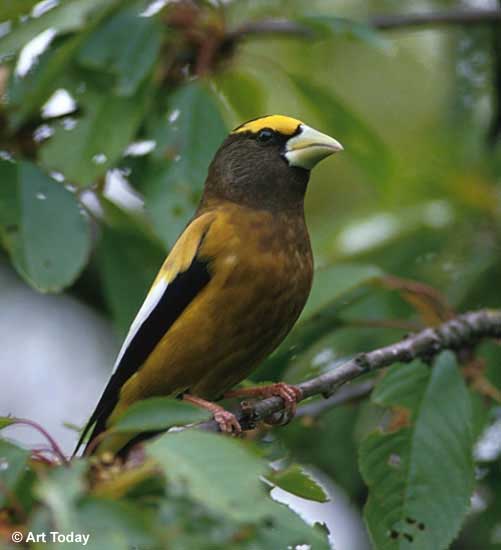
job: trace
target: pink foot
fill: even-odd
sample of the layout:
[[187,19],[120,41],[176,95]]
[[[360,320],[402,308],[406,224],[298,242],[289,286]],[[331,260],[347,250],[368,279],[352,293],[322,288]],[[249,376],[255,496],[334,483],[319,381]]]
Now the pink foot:
[[219,427],[222,432],[227,433],[234,435],[239,435],[242,431],[240,424],[234,414],[228,411],[224,410],[219,410],[214,413],[214,419],[217,423]]

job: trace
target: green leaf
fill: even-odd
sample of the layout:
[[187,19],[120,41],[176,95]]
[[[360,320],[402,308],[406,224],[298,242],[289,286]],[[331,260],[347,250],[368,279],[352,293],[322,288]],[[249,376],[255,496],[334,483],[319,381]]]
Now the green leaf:
[[113,318],[120,333],[125,334],[145,297],[165,257],[165,252],[162,246],[146,233],[145,229],[130,215],[122,211],[111,203],[102,198],[101,203],[104,209],[106,224],[102,226],[101,240],[97,249],[98,267],[103,286],[106,301],[110,307]]
[[171,248],[185,227],[197,204],[201,191],[198,186],[184,183],[178,177],[170,162],[153,160],[149,162],[144,174],[145,196],[145,204],[147,212],[157,235],[163,242],[166,247]]
[[0,417],[0,430],[1,430],[16,423],[16,418],[12,417]]
[[5,241],[5,233],[15,230],[19,220],[18,173],[19,168],[17,163],[1,159],[0,160],[0,234]]
[[362,41],[368,45],[386,50],[390,47],[388,40],[379,32],[368,25],[344,18],[328,15],[321,15],[316,14],[312,15],[303,15],[296,19],[298,22],[311,28],[318,35],[323,38],[328,38],[334,36],[346,37]]
[[40,479],[35,487],[35,493],[41,501],[47,506],[51,513],[54,526],[62,533],[79,532],[79,526],[78,513],[76,507],[77,500],[83,495],[85,486],[84,475],[87,466],[84,461],[77,461],[63,467],[52,468]]
[[[11,500],[12,495],[16,495],[16,489],[21,480],[24,476],[30,455],[29,451],[20,448],[4,440],[0,440],[0,509],[8,505]],[[0,430],[9,425],[5,422],[10,419],[1,418]]]
[[84,26],[88,22],[89,18],[109,9],[117,0],[67,0],[38,17],[30,17],[14,26],[12,30],[6,35],[0,39],[0,58],[4,56],[15,54],[31,40],[41,33],[48,29],[52,29],[58,33],[74,31]]
[[365,518],[376,547],[390,550],[414,547],[424,550],[448,547],[456,535],[469,508],[474,482],[472,454],[472,410],[468,392],[457,367],[454,355],[448,352],[439,355],[433,370],[418,362],[391,368],[373,394],[374,402],[383,406],[402,407],[408,411],[410,425],[395,432],[371,434],[362,444],[360,451],[360,466],[363,476],[369,487],[369,497],[365,509]]
[[107,19],[95,32],[91,34],[79,53],[77,60],[83,67],[110,73],[116,77],[116,83],[114,89],[118,95],[131,96],[141,83],[151,71],[160,51],[162,36],[162,29],[159,22],[156,18],[139,16],[144,8],[144,1],[117,12],[114,16]]
[[119,160],[128,144],[132,141],[147,106],[149,95],[149,87],[146,82],[133,97],[118,97],[105,93],[100,89],[89,86],[80,98],[83,114],[73,128],[65,128],[63,124],[57,124],[54,135],[40,148],[41,160],[48,169],[62,172],[70,182],[86,186],[91,185]]
[[[347,405],[332,407],[313,419],[309,418],[299,418],[279,430],[277,435],[295,459],[320,469],[331,477],[334,482],[345,489],[353,500],[357,500],[365,487],[360,475],[357,463],[357,448],[354,433],[359,415],[359,408],[351,403]],[[333,445],[332,441],[343,441],[342,445]]]
[[39,2],[39,0],[3,0],[0,6],[0,22],[3,22],[13,18],[17,17],[30,11],[33,6]]
[[[187,221],[203,187],[211,160],[227,133],[216,99],[203,83],[196,81],[181,88],[170,97],[168,118],[162,117],[154,126],[151,137],[158,144],[152,156],[156,161],[147,177],[145,192],[146,207],[159,236],[170,246]],[[165,158],[171,159],[170,165],[165,163]]]
[[302,545],[308,545],[315,550],[329,550],[326,528],[318,525],[310,526],[297,514],[283,504],[267,499],[263,510],[266,514],[266,520],[255,523],[237,523],[207,509],[179,494],[170,491],[167,498],[162,500],[162,516],[159,520],[167,535],[169,550],[184,550],[188,549],[207,550],[282,550],[298,548]]
[[214,77],[214,82],[218,92],[223,96],[224,100],[230,104],[233,110],[238,117],[238,124],[262,115],[265,111],[266,98],[263,88],[259,82],[250,74],[232,69],[224,72]]
[[270,482],[286,491],[303,498],[319,502],[327,502],[329,499],[323,488],[311,477],[303,469],[299,464],[294,464],[283,470],[274,471],[271,475],[266,476]]
[[281,505],[277,503],[273,503],[269,508],[270,519],[266,524],[259,527],[252,542],[249,546],[244,546],[244,548],[264,550],[275,550],[304,548],[303,545],[307,545],[313,550],[330,550],[331,548],[327,538],[328,532],[325,526],[317,524],[310,526],[297,514],[285,505]]
[[82,40],[83,36],[79,35],[71,39],[67,40],[56,46],[45,51],[27,74],[22,77],[14,73],[10,76],[8,89],[9,103],[9,125],[14,129],[19,128],[28,117],[36,113],[46,102],[55,90],[62,87],[59,78],[64,72],[70,63],[75,52]]
[[168,433],[147,447],[148,453],[160,463],[168,480],[182,485],[189,496],[207,507],[214,512],[240,522],[252,522],[262,519],[266,516],[267,495],[260,479],[268,470],[266,463],[252,452],[247,446],[240,441],[216,434],[193,430],[186,430],[178,433]]
[[81,531],[90,535],[88,547],[94,550],[100,550],[105,548],[109,550],[120,550],[132,548],[145,549],[163,547],[155,534],[159,531],[154,524],[152,514],[147,507],[141,507],[127,501],[117,501],[100,499],[88,497],[83,500],[78,509],[78,519]]
[[373,130],[340,99],[332,89],[327,89],[303,76],[288,74],[306,104],[316,113],[323,124],[323,129],[338,139],[343,145],[345,149],[344,154],[351,156],[356,163],[364,170],[368,177],[378,182],[384,182],[389,178],[393,163],[392,156],[388,148],[377,133]]
[[86,264],[89,255],[91,242],[88,220],[82,211],[73,193],[38,169],[35,165],[25,162],[14,165],[0,160],[0,173],[6,173],[10,179],[6,181],[9,192],[0,192],[0,215],[9,208],[13,208],[8,217],[0,218],[0,226],[4,226],[4,241],[11,256],[14,266],[30,285],[43,292],[58,291],[72,283]]
[[312,289],[306,305],[303,311],[301,318],[306,319],[318,314],[322,309],[335,303],[338,305],[340,300],[345,300],[346,296],[356,289],[370,284],[376,279],[383,275],[383,271],[374,265],[343,263],[341,264],[320,268],[315,271]]
[[163,430],[173,426],[180,426],[204,421],[211,419],[211,413],[189,403],[172,398],[162,397],[154,397],[132,404],[113,426],[113,432],[131,432]]

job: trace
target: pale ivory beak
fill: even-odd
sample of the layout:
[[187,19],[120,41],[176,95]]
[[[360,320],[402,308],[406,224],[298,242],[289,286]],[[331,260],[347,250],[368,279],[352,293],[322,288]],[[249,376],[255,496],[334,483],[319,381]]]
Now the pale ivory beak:
[[300,133],[287,141],[285,154],[290,166],[300,167],[305,169],[310,170],[321,160],[332,154],[343,150],[343,146],[335,139],[312,128],[304,124],[300,124]]

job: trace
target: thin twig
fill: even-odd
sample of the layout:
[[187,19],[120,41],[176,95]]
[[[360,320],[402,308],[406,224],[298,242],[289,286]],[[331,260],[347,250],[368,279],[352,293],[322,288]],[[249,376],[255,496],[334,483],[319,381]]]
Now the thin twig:
[[[429,359],[444,350],[458,350],[466,348],[476,343],[483,338],[501,338],[501,311],[493,310],[481,310],[479,311],[466,313],[432,328],[427,328],[396,343],[373,351],[361,354],[334,369],[314,378],[298,384],[303,393],[302,400],[319,394],[327,398],[334,394],[340,386],[363,375],[399,362],[408,363],[417,358]],[[271,397],[247,406],[244,411],[235,412],[243,430],[255,428],[256,423],[267,418],[276,413],[284,413],[284,403],[280,397]],[[209,421],[193,426],[199,429],[216,432],[220,430],[216,421]]]
[[43,435],[48,442],[53,452],[63,463],[67,463],[68,461],[65,455],[62,450],[52,436],[41,425],[34,421],[29,419],[17,418],[12,418],[12,423],[8,426],[13,426],[17,424],[30,426],[35,429],[41,434]]
[[[390,15],[376,15],[369,18],[367,24],[375,29],[386,30],[412,28],[421,28],[439,26],[469,26],[501,23],[501,9],[462,9],[454,10],[435,11],[426,13],[417,13]],[[233,43],[249,37],[261,35],[279,35],[295,37],[312,38],[315,34],[314,28],[310,28],[306,23],[283,19],[270,18],[257,21],[248,22],[226,34],[225,41]]]
[[326,399],[321,400],[317,400],[311,403],[306,404],[299,407],[296,413],[295,417],[315,417],[335,406],[336,406],[360,399],[360,398],[366,396],[373,389],[375,384],[374,380],[368,380],[364,382],[351,385],[344,386],[332,396]]
[[283,19],[274,19],[270,18],[257,21],[246,22],[234,30],[227,33],[224,40],[230,43],[235,42],[245,38],[260,35],[288,35],[292,37],[299,37],[312,38],[314,34],[313,31],[303,24],[289,20]]
[[380,15],[374,16],[369,19],[369,25],[380,30],[385,30],[414,27],[427,27],[434,26],[455,25],[468,26],[473,25],[497,23],[501,22],[501,9],[460,9],[458,10],[451,10],[437,11],[426,13],[416,13],[392,15]]

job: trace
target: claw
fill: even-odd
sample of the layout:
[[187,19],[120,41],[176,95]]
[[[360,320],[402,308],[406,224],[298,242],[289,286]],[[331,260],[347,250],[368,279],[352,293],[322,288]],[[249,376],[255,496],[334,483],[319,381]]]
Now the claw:
[[211,412],[215,421],[218,425],[221,432],[228,433],[234,435],[238,435],[243,431],[235,415],[216,404],[194,395],[184,394],[183,396],[183,400],[190,402],[195,405]]
[[234,435],[239,435],[242,431],[240,424],[234,414],[228,411],[224,410],[220,410],[214,413],[214,419],[217,423],[219,427],[222,432],[227,433]]
[[252,388],[244,388],[235,390],[225,394],[225,397],[237,397],[242,396],[261,397],[266,398],[274,396],[280,397],[284,402],[284,411],[278,415],[272,415],[265,421],[270,424],[287,424],[295,414],[297,407],[297,403],[302,397],[302,392],[298,387],[282,382],[271,384],[271,385]]

